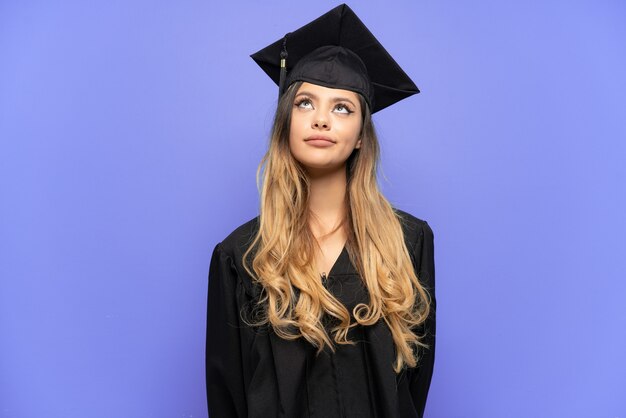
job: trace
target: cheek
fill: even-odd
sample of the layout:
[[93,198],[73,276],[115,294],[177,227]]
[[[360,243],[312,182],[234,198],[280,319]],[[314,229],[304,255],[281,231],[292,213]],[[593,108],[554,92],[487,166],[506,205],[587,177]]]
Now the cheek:
[[299,124],[298,126],[297,120],[291,119],[289,134],[289,143],[290,147],[292,147],[297,143],[296,138],[299,137],[300,133]]
[[299,112],[292,112],[290,120],[290,136],[296,135],[300,132],[301,132],[303,128],[304,118]]
[[360,136],[361,128],[361,121],[356,121],[350,123],[343,126],[343,136],[347,141],[351,145],[357,145]]
[[301,118],[296,117],[292,117],[290,124],[289,139],[289,148],[291,152],[294,157],[298,158],[302,152],[301,150],[304,144],[301,140],[304,134],[304,131]]

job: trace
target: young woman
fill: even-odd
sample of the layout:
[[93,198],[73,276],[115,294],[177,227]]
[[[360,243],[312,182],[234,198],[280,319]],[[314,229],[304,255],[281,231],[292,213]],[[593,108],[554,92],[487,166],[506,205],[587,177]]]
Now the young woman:
[[280,86],[280,95],[268,151],[263,161],[260,215],[238,228],[215,248],[210,266],[206,360],[207,390],[210,417],[422,417],[434,365],[435,313],[433,235],[427,223],[392,207],[380,192],[375,178],[379,152],[371,114],[417,92],[417,88],[349,8],[343,4],[252,56]]

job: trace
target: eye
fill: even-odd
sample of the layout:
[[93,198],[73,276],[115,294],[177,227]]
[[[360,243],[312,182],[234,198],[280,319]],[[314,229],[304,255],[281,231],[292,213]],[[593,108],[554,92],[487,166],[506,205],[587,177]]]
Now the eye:
[[296,100],[295,106],[302,109],[313,109],[313,106],[311,100],[307,98],[304,98],[297,101]]
[[335,112],[343,114],[350,114],[354,112],[345,104],[343,103],[338,103],[335,107],[334,110]]

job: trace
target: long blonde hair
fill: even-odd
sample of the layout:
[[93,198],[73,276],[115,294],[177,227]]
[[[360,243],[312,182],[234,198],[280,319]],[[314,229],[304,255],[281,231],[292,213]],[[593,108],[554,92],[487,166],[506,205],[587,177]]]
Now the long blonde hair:
[[[304,338],[321,351],[327,346],[334,351],[334,344],[354,344],[348,338],[348,330],[358,324],[365,326],[373,325],[382,319],[390,329],[396,349],[395,372],[399,373],[404,366],[415,367],[418,359],[418,346],[425,346],[413,330],[426,320],[430,308],[429,297],[417,278],[403,236],[401,224],[391,205],[380,192],[376,178],[379,155],[379,146],[368,106],[360,96],[363,120],[361,134],[361,147],[353,152],[347,162],[347,218],[344,224],[347,232],[347,250],[369,293],[369,304],[357,304],[352,313],[356,321],[351,323],[350,312],[324,286],[316,269],[314,257],[318,244],[309,227],[310,214],[308,209],[309,183],[305,170],[293,157],[289,148],[289,130],[294,99],[301,83],[297,82],[291,85],[279,101],[275,117],[268,150],[259,167],[261,183],[259,230],[244,256],[244,266],[263,289],[259,303],[261,314],[254,325],[270,324],[277,335],[288,340]],[[323,318],[327,315],[334,320],[330,329],[331,338],[325,328]]]

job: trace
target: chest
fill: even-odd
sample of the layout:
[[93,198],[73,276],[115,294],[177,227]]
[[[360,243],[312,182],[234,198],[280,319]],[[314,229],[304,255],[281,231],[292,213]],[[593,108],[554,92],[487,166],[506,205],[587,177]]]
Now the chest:
[[315,260],[318,272],[323,276],[328,276],[330,273],[333,267],[338,261],[345,247],[345,238],[342,236],[336,235],[319,242],[319,251],[317,252]]

